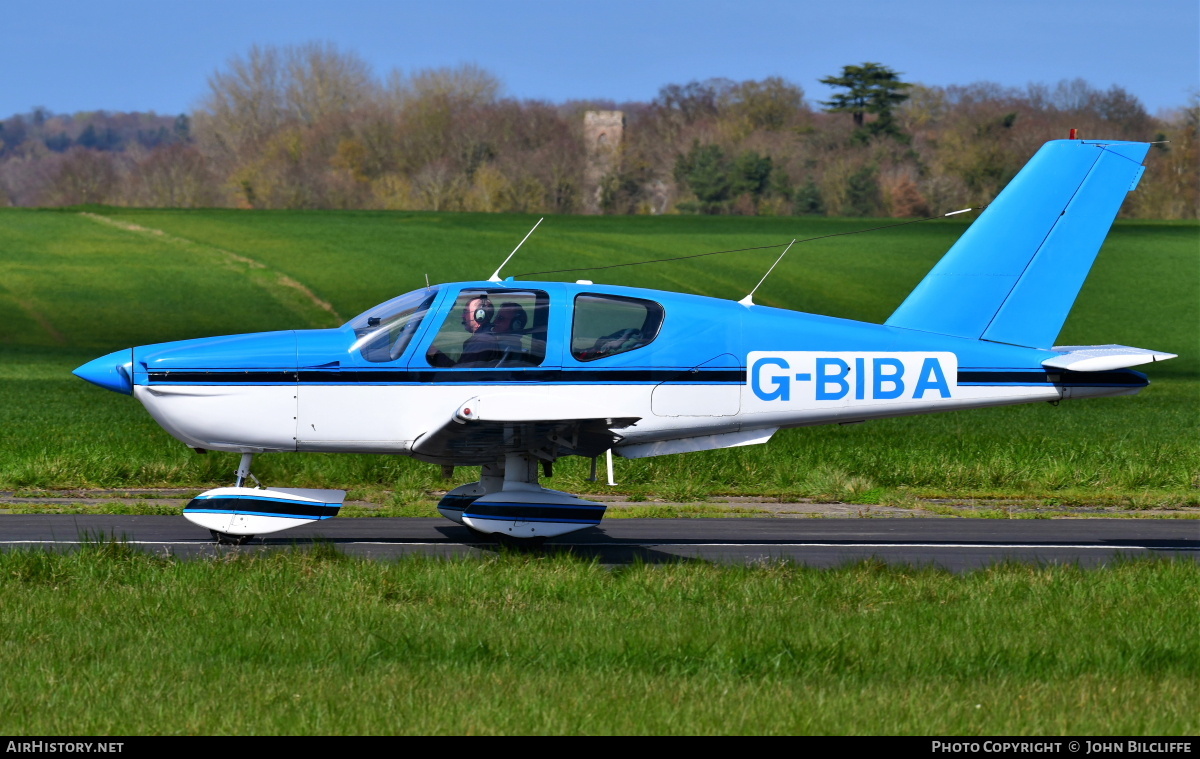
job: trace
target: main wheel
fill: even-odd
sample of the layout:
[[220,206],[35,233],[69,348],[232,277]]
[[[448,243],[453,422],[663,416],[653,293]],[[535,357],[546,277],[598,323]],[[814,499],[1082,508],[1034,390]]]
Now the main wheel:
[[252,535],[237,535],[221,532],[214,530],[210,530],[212,537],[218,544],[225,545],[233,545],[240,546],[246,544],[256,536]]
[[488,535],[491,537],[500,545],[506,548],[518,551],[537,550],[543,546],[548,538],[544,536],[538,536],[526,538],[522,537],[516,537],[503,533],[492,533]]

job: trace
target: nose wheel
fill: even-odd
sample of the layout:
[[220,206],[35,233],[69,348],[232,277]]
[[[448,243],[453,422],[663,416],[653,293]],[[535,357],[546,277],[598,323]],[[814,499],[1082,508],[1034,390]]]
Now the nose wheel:
[[244,545],[255,537],[254,535],[237,535],[221,532],[214,530],[209,530],[212,537],[219,545],[228,545],[239,546]]
[[[254,453],[243,453],[236,474],[235,487],[243,487],[247,479],[253,480],[256,485],[261,487],[261,483],[251,472],[251,466],[254,457]],[[218,544],[223,545],[241,546],[253,539],[256,535],[239,535],[210,529],[211,536]]]

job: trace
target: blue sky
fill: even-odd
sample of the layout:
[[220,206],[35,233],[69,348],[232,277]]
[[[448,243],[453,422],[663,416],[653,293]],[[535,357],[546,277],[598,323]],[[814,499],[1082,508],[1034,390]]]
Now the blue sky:
[[559,102],[571,99],[650,100],[662,85],[719,76],[737,80],[780,75],[802,86],[811,101],[826,99],[831,91],[816,81],[848,64],[875,60],[903,73],[905,80],[946,86],[984,80],[1015,86],[1079,77],[1102,89],[1117,84],[1138,96],[1150,111],[1181,106],[1200,85],[1200,4],[1195,0],[1087,0],[992,0],[988,3],[941,0],[587,0],[233,0],[57,0],[47,3],[7,0],[0,21],[0,118],[42,105],[57,113],[90,110],[152,110],[168,115],[190,110],[205,93],[207,76],[254,45],[329,41],[364,58],[378,74],[471,62],[490,70],[504,82],[506,95]]

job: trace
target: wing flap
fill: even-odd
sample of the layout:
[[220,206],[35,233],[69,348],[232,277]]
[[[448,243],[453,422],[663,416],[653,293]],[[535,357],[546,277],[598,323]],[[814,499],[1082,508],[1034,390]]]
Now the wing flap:
[[672,454],[751,445],[765,444],[779,428],[771,427],[734,432],[629,445],[617,448],[614,452],[622,457],[632,459]]
[[611,448],[624,438],[616,430],[630,426],[639,421],[638,417],[498,419],[484,414],[502,407],[473,399],[463,404],[445,424],[420,436],[413,444],[412,455],[426,460],[464,466],[491,463],[509,453],[531,452],[552,459],[567,455],[596,456]]

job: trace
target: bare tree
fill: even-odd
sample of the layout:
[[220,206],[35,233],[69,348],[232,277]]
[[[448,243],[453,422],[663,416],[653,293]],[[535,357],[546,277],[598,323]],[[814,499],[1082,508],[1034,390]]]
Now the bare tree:
[[459,201],[464,190],[462,176],[444,161],[434,161],[423,168],[413,177],[413,192],[419,199],[425,209],[435,211],[454,210],[454,205]]
[[111,154],[75,146],[64,156],[45,191],[41,202],[51,205],[73,205],[111,202],[116,199],[118,188],[118,173],[115,157]]
[[235,56],[229,61],[225,70],[216,72],[208,79],[209,91],[196,111],[194,130],[203,148],[220,160],[235,162],[257,152],[270,137],[286,125],[297,122],[309,127],[326,118],[360,107],[376,95],[377,86],[367,64],[355,54],[342,52],[330,43],[309,43],[304,45],[279,48],[254,46],[245,57]]
[[261,146],[285,121],[284,68],[279,50],[274,47],[260,47],[252,46],[246,57],[235,56],[228,62],[226,70],[216,72],[208,79],[209,91],[194,114],[194,131],[202,147],[218,159],[232,164]]
[[735,118],[744,119],[750,129],[761,129],[777,131],[791,125],[804,110],[804,92],[802,88],[779,77],[769,77],[761,81],[748,80],[731,87],[724,97],[725,105]]
[[125,201],[135,205],[157,207],[207,207],[219,205],[224,198],[204,156],[195,147],[176,143],[150,151],[131,168],[125,194]]
[[286,66],[284,97],[288,113],[306,125],[312,125],[325,118],[357,109],[374,99],[378,86],[368,64],[355,54],[341,52],[331,43],[310,42],[296,47],[285,48],[283,56]]
[[449,101],[461,106],[484,105],[495,101],[502,90],[502,84],[499,79],[481,67],[474,64],[463,64],[458,66],[422,69],[407,77],[394,70],[389,76],[387,88],[392,98],[401,106],[406,106],[414,100],[434,100]]

